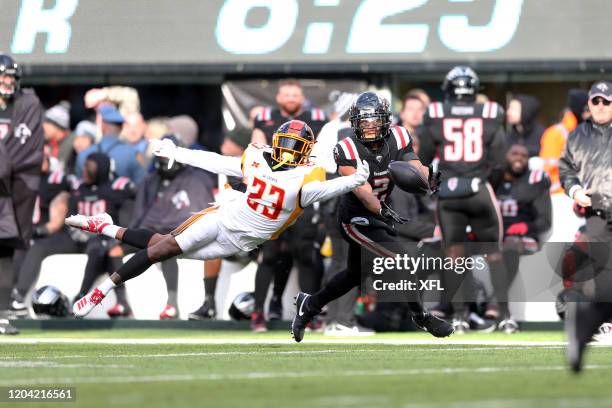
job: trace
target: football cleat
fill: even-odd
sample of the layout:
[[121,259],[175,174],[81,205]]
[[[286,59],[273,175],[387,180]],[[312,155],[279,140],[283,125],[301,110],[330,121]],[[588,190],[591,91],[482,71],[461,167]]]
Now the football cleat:
[[469,329],[473,331],[489,333],[495,331],[497,325],[495,321],[481,318],[478,314],[472,312],[468,316],[467,320],[469,325]]
[[213,302],[208,302],[210,301],[206,300],[205,301],[200,308],[193,312],[189,313],[188,318],[190,320],[202,320],[215,319],[216,315],[216,311]]
[[568,343],[567,350],[567,358],[571,368],[575,373],[581,372],[585,348],[587,344],[603,322],[597,309],[592,302],[582,301],[568,302],[566,313],[565,328]]
[[109,225],[113,225],[113,221],[111,216],[106,213],[103,213],[92,216],[87,216],[79,214],[71,216],[65,219],[65,224],[69,226],[77,228],[93,233],[102,234],[103,229]]
[[444,320],[439,318],[428,312],[423,313],[418,315],[412,315],[412,320],[416,327],[431,334],[435,337],[441,338],[450,336],[454,331],[453,325],[452,325]]
[[105,296],[100,289],[96,288],[94,290],[78,300],[74,303],[73,308],[73,312],[76,317],[83,317],[90,313],[93,308],[102,302]]
[[511,317],[507,317],[501,321],[498,325],[498,330],[502,331],[507,334],[513,334],[519,332],[519,327],[518,322]]
[[462,319],[454,318],[452,322],[452,326],[454,330],[455,333],[460,334],[464,334],[469,331],[470,327],[469,323],[466,320]]
[[250,326],[252,331],[257,333],[261,332],[265,332],[267,331],[267,327],[263,312],[261,311],[256,311],[251,314],[251,321]]
[[311,310],[308,304],[309,302],[310,295],[299,291],[295,298],[296,313],[291,325],[292,336],[296,342],[301,342],[303,338],[307,326],[310,322],[319,312]]
[[126,305],[119,303],[118,303],[114,305],[114,306],[107,310],[107,313],[110,318],[125,317],[131,317],[132,313],[130,308],[126,303]]
[[169,304],[168,303],[160,314],[158,319],[162,320],[175,319],[178,317],[178,313],[177,309],[173,306]]
[[282,318],[283,310],[282,300],[281,298],[277,296],[273,296],[270,301],[269,305],[268,316],[269,320],[279,320]]

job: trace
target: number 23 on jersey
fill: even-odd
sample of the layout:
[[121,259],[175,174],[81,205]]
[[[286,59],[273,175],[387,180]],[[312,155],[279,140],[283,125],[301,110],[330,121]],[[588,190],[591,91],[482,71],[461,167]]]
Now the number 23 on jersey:
[[260,178],[254,177],[252,183],[249,185],[248,190],[247,202],[248,206],[256,212],[263,215],[269,219],[276,220],[281,213],[285,196],[285,190],[271,183],[267,183]]

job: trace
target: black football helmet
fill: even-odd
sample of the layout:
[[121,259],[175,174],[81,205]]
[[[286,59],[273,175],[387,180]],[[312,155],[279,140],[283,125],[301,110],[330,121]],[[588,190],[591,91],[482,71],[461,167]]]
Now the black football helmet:
[[232,303],[228,311],[231,318],[235,320],[248,320],[251,318],[251,314],[255,311],[255,299],[254,292],[243,292],[238,294]]
[[456,66],[448,72],[442,85],[442,90],[444,93],[446,98],[451,100],[474,101],[478,92],[480,89],[480,82],[476,73],[469,66]]
[[392,114],[390,108],[389,102],[383,97],[374,92],[364,92],[357,96],[349,110],[349,119],[354,133],[358,140],[365,144],[379,141],[385,139],[389,134],[389,128],[392,122]]
[[8,55],[4,54],[0,54],[0,74],[3,78],[0,81],[0,97],[8,99],[12,98],[19,89],[20,88],[21,70],[20,66]]
[[57,317],[67,317],[70,313],[70,305],[68,299],[56,286],[46,285],[36,290],[32,297],[32,305],[34,312],[38,315],[43,315]]
[[309,163],[309,158],[315,139],[313,131],[305,122],[298,120],[292,120],[282,124],[273,135],[272,140],[272,160],[279,164],[273,168],[303,166]]

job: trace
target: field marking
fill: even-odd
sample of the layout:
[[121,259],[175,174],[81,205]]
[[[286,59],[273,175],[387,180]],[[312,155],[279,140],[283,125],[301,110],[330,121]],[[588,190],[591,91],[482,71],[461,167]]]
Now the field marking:
[[119,368],[134,368],[133,365],[102,364],[84,364],[80,363],[74,364],[69,364],[47,361],[25,360],[16,359],[14,360],[8,360],[0,361],[0,368],[112,368],[110,369]]
[[[140,338],[134,339],[114,338],[20,338],[0,338],[0,344],[113,344],[122,345],[126,344],[143,345],[149,344],[156,345],[184,344],[201,345],[223,345],[227,344],[246,345],[259,345],[263,344],[276,345],[297,344],[290,339],[247,339],[225,338],[204,339],[184,338]],[[414,339],[369,339],[365,338],[353,339],[344,339],[338,340],[306,340],[301,344],[314,345],[394,345],[398,346],[415,345],[494,346],[564,346],[568,343],[562,341],[533,341],[499,340],[461,340],[439,339],[418,340]]]
[[[140,383],[163,382],[206,381],[253,380],[314,377],[356,377],[365,376],[369,377],[376,376],[406,376],[440,374],[444,375],[465,374],[486,374],[506,372],[531,371],[567,371],[568,367],[561,365],[549,366],[500,367],[456,368],[452,367],[444,368],[418,369],[390,369],[374,370],[318,371],[284,372],[275,371],[269,372],[256,372],[233,374],[219,374],[213,373],[197,375],[189,374],[161,375],[85,377],[31,378],[0,380],[0,386],[13,386],[26,384],[30,385],[53,384],[62,384],[113,383]],[[595,370],[609,370],[612,365],[586,365],[584,369]]]
[[[331,350],[302,350],[280,351],[252,351],[206,352],[164,353],[142,354],[135,354],[131,353],[125,354],[101,355],[94,357],[99,358],[165,358],[188,357],[229,356],[253,356],[278,355],[328,354],[329,353],[337,354],[352,353],[386,353],[390,351],[397,352],[416,353],[446,351],[456,351],[460,352],[502,350],[513,350],[517,348],[516,346],[492,346],[490,347],[474,347],[464,348],[452,347],[417,349],[392,350],[386,349],[366,349],[344,350],[335,349]],[[28,357],[31,359],[67,359],[90,358],[92,356],[82,355],[48,355],[37,357]],[[520,346],[522,350],[531,349],[563,349],[565,346]],[[2,365],[2,361],[7,361],[23,358],[15,356],[0,356],[0,368]]]

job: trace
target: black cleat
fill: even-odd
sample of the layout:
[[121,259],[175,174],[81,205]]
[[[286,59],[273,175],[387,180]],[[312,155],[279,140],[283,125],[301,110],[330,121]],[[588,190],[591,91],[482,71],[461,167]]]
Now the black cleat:
[[200,308],[193,312],[189,313],[188,318],[190,320],[206,320],[215,319],[216,315],[216,311],[215,309],[214,302],[210,302],[207,299]]
[[273,296],[271,299],[269,304],[268,317],[269,320],[280,320],[282,317],[283,313],[283,309],[282,300],[281,298],[277,296]]
[[318,313],[317,311],[312,311],[308,305],[309,301],[310,295],[299,291],[295,298],[296,313],[291,326],[292,336],[296,342],[301,342],[304,336],[305,331],[308,324]]
[[441,338],[450,336],[454,331],[453,325],[427,312],[419,315],[413,315],[412,320],[416,327],[431,334],[435,337]]
[[602,322],[598,311],[592,302],[582,301],[567,303],[567,308],[565,314],[565,330],[568,342],[567,351],[567,358],[571,369],[576,373],[581,372],[584,353],[587,344]]

